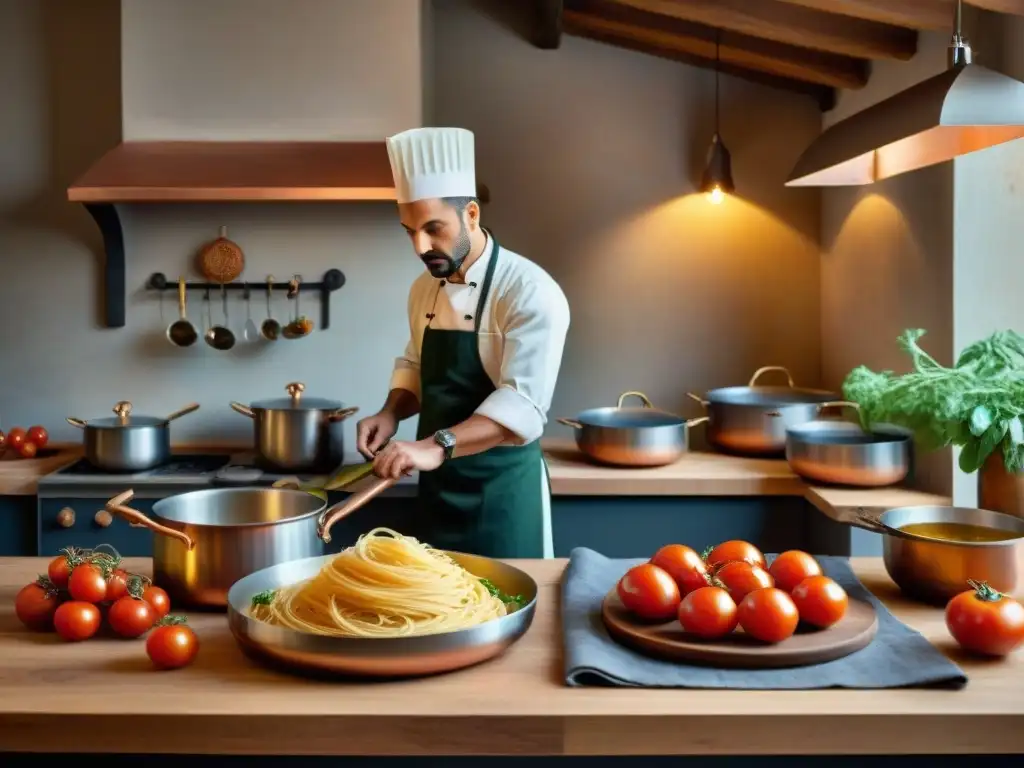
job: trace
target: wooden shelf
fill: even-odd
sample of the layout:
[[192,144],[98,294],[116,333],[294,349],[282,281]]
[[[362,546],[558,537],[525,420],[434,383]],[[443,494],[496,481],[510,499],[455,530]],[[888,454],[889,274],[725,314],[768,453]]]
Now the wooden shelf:
[[385,142],[191,142],[124,142],[105,154],[68,189],[68,200],[85,203],[157,202],[300,201],[395,201],[395,190]]

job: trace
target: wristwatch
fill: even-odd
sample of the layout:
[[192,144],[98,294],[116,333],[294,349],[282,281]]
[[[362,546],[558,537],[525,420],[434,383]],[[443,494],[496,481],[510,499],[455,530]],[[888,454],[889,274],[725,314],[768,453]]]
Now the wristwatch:
[[451,431],[442,429],[435,432],[433,436],[434,441],[444,450],[444,460],[449,460],[452,458],[456,444],[456,437]]

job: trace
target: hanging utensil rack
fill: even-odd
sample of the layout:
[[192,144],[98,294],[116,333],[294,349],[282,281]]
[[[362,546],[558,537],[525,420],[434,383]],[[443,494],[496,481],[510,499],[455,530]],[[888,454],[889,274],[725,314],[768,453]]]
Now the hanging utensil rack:
[[[297,285],[300,292],[316,292],[320,295],[321,310],[320,329],[325,330],[330,327],[330,294],[344,286],[346,282],[345,276],[339,269],[329,269],[323,275],[321,280],[317,282],[302,281]],[[219,291],[222,287],[228,291],[243,291],[247,288],[250,292],[283,291],[288,296],[293,287],[293,281],[287,280],[269,283],[265,281],[256,282],[250,281],[238,281],[224,284],[209,282],[185,282],[185,291]],[[177,281],[170,281],[164,273],[158,272],[151,274],[145,285],[145,289],[157,292],[177,289],[178,285]]]

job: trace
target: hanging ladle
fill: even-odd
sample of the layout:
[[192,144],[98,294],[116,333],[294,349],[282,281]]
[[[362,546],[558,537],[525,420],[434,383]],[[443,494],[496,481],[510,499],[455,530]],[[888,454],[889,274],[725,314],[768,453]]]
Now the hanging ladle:
[[[207,331],[205,337],[208,344],[215,349],[221,351],[226,351],[232,349],[235,344],[235,334],[226,326],[227,320],[227,308],[226,291],[222,283],[221,287],[225,325],[212,325],[212,316],[211,319],[211,326]],[[208,312],[211,307],[208,303]]]
[[166,334],[170,342],[180,348],[188,347],[194,344],[198,338],[198,333],[195,327],[186,317],[186,289],[184,277],[179,277],[178,288],[179,319],[173,322],[168,328]]
[[276,341],[279,337],[281,333],[281,327],[279,322],[272,317],[272,300],[274,277],[271,275],[267,277],[266,299],[267,307],[267,317],[261,324],[260,332],[263,338],[269,341]]

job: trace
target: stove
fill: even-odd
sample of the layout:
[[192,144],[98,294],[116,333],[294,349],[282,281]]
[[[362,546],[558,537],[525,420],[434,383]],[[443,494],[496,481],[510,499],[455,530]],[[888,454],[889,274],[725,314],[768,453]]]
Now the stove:
[[215,472],[229,465],[231,461],[231,455],[209,454],[184,454],[175,456],[166,464],[142,472],[120,474],[96,467],[83,458],[57,471],[61,476],[123,478],[187,477],[202,476]]

